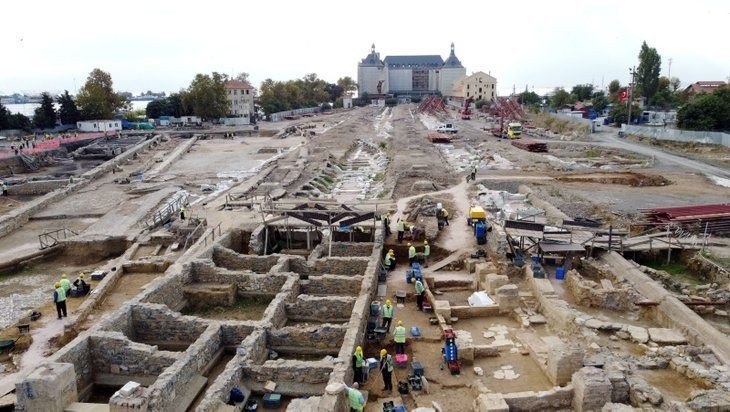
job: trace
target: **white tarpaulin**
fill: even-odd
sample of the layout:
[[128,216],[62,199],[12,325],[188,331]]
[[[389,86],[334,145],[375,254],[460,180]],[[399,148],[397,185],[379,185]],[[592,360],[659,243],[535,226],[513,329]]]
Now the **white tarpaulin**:
[[495,302],[490,298],[486,292],[482,291],[475,292],[467,299],[470,306],[477,306],[475,307],[493,305]]

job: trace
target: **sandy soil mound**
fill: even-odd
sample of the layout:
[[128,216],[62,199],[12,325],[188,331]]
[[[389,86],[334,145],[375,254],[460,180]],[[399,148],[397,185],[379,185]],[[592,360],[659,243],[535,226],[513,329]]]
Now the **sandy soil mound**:
[[651,175],[632,172],[597,172],[595,173],[581,173],[567,174],[555,177],[557,180],[565,182],[577,182],[626,185],[635,187],[650,186],[664,186],[672,183],[662,176],[656,175]]

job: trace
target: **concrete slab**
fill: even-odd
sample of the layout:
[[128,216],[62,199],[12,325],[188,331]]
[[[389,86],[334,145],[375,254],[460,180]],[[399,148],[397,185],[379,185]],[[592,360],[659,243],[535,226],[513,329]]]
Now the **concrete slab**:
[[649,328],[648,331],[649,339],[654,342],[662,344],[683,344],[687,342],[686,338],[680,333],[675,330],[666,328]]

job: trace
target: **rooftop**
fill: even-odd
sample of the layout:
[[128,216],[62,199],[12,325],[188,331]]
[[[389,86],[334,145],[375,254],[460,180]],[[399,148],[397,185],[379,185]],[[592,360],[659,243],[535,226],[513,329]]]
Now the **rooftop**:
[[440,55],[412,55],[410,56],[387,56],[384,60],[385,64],[391,67],[396,66],[407,66],[434,67],[442,67],[444,62]]
[[225,87],[227,89],[252,89],[252,87],[249,83],[236,80],[230,80],[226,82]]

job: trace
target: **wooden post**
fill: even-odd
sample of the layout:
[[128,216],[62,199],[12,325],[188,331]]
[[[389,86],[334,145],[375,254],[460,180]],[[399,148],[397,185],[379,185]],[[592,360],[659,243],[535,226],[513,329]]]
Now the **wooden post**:
[[609,226],[608,250],[610,253],[612,250],[612,225]]
[[672,246],[671,242],[671,238],[667,238],[669,239],[668,248],[667,260],[667,264],[669,264],[671,259],[671,250]]
[[310,237],[312,227],[308,227],[306,235],[307,245],[307,249],[310,250],[311,250],[311,235]]
[[265,239],[263,255],[265,255],[267,254],[268,246],[268,234],[269,228],[268,230],[268,225],[264,224],[265,235]]

